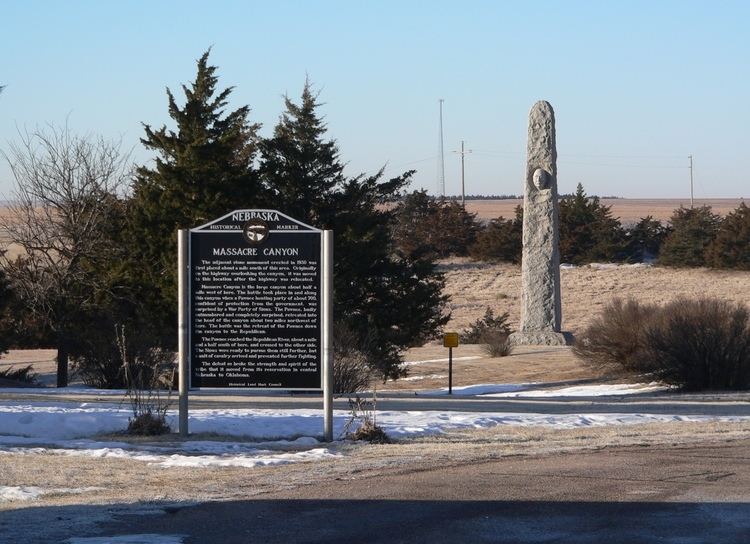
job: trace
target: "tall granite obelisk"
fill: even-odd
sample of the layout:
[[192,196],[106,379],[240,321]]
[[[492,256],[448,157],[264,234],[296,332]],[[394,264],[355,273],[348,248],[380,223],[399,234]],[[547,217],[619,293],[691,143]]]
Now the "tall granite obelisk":
[[524,186],[522,272],[522,297],[520,330],[512,335],[510,341],[515,345],[565,345],[572,340],[572,336],[561,332],[560,256],[559,251],[559,207],[558,203],[555,128],[554,110],[547,101],[538,101],[531,109],[529,116],[526,176]]

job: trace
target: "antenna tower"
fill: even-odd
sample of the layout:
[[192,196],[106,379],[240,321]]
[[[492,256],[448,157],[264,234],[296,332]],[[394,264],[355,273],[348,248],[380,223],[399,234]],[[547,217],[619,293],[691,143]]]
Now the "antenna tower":
[[438,177],[438,191],[440,195],[445,196],[445,178],[444,155],[443,128],[443,105],[444,99],[439,99],[439,154]]

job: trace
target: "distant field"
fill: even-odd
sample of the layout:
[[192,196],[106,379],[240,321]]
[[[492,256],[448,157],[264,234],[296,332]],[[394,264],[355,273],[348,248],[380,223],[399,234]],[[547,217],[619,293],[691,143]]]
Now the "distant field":
[[[690,207],[690,199],[602,199],[601,201],[604,205],[611,206],[613,215],[620,218],[623,223],[633,223],[644,217],[650,215],[655,219],[666,221],[670,218],[674,210],[680,206]],[[467,210],[477,214],[478,219],[487,220],[502,216],[506,218],[513,218],[515,207],[522,204],[522,199],[510,199],[508,200],[474,200],[465,202]],[[716,214],[725,215],[739,206],[743,199],[695,199],[695,206],[710,205]]]
[[[0,251],[7,250],[11,258],[14,257],[20,253],[20,248],[13,246],[14,245],[9,246],[9,242],[6,231],[0,226]],[[0,220],[6,218],[8,214],[7,208],[0,203]]]

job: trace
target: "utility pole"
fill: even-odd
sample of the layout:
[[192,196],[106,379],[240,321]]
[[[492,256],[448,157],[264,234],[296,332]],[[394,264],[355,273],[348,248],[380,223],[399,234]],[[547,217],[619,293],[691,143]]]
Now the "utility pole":
[[454,153],[460,153],[461,157],[461,186],[462,190],[461,197],[461,203],[463,208],[465,209],[465,174],[464,159],[465,155],[472,152],[472,150],[465,150],[464,145],[464,139],[461,142],[461,147],[460,151],[454,151]]
[[690,180],[690,208],[692,209],[694,206],[693,182],[693,158],[692,154],[687,158],[689,158]]
[[438,190],[442,196],[445,196],[445,179],[444,156],[443,131],[443,105],[444,99],[439,99],[439,162],[440,160],[439,169]]

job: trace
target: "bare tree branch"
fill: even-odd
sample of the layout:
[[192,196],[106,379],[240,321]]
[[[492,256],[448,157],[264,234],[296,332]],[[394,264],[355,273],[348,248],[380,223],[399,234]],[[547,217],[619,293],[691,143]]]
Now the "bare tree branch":
[[0,256],[0,263],[6,270],[13,288],[34,315],[42,320],[59,336],[64,337],[70,327],[70,317],[92,302],[101,286],[96,275],[90,272],[107,250],[107,222],[112,203],[127,185],[131,171],[129,155],[121,153],[120,142],[108,141],[101,137],[79,136],[72,134],[67,125],[61,127],[49,126],[31,132],[19,130],[19,141],[10,144],[9,151],[1,153],[10,166],[15,182],[7,217],[0,219],[0,228],[5,229],[9,241],[21,247],[25,253],[12,262],[5,256]]

